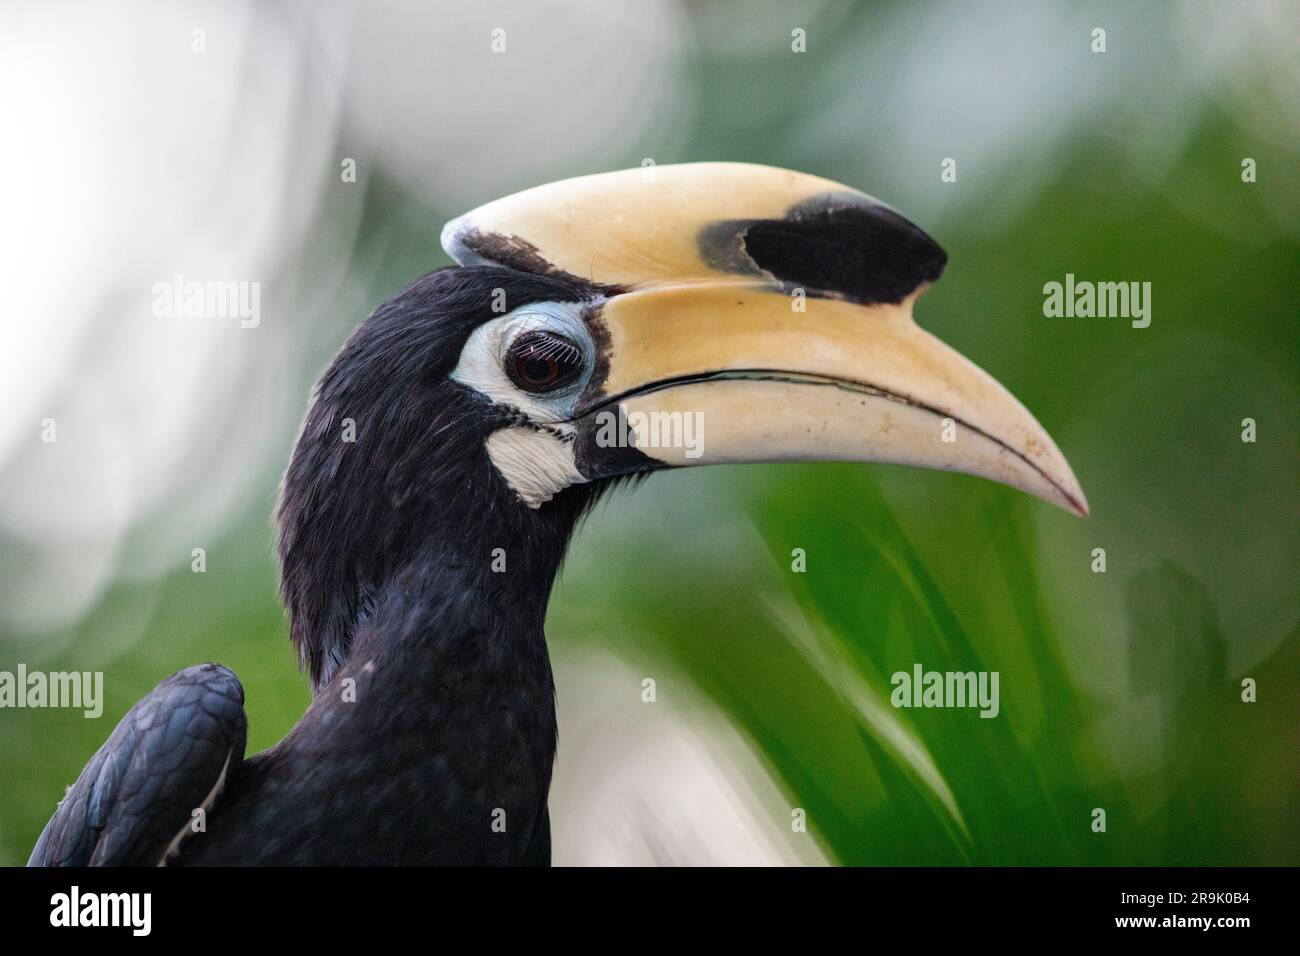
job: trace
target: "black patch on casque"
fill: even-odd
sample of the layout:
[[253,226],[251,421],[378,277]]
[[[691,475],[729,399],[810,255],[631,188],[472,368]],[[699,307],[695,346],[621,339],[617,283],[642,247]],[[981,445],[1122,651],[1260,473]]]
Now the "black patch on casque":
[[698,242],[703,260],[720,271],[775,279],[787,290],[799,287],[814,296],[840,298],[864,304],[901,302],[922,285],[939,279],[948,260],[945,251],[921,229],[887,206],[867,203],[854,194],[830,194],[794,206],[780,219],[730,220],[713,223],[702,230]]
[[607,296],[620,294],[628,290],[620,286],[601,284],[575,275],[557,267],[543,256],[537,246],[518,236],[484,232],[470,229],[456,237],[457,246],[486,262],[532,274],[577,284]]

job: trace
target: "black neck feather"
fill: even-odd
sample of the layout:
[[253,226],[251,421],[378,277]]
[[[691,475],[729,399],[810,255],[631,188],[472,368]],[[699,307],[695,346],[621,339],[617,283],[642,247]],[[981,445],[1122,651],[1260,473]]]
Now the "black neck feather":
[[513,422],[518,414],[447,378],[471,330],[493,316],[494,290],[505,288],[512,306],[535,300],[577,301],[591,292],[566,282],[495,268],[448,269],[429,274],[379,308],[355,333],[319,382],[283,484],[279,513],[282,593],[290,614],[292,638],[317,690],[327,683],[350,652],[358,626],[372,619],[394,582],[417,580],[428,600],[455,589],[471,589],[468,599],[518,615],[517,627],[540,628],[549,593],[574,526],[597,492],[595,485],[570,488],[536,511],[522,503],[490,462],[483,442],[493,431]]

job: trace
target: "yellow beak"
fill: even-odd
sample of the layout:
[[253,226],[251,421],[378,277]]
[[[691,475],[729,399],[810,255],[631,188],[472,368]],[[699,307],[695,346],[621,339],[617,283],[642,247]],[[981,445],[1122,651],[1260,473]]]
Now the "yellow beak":
[[924,232],[873,198],[832,182],[784,170],[736,164],[690,164],[591,176],[544,186],[488,204],[448,224],[442,243],[463,264],[490,263],[573,279],[593,287],[596,300],[585,318],[599,350],[596,373],[579,400],[573,435],[577,471],[587,480],[647,467],[786,460],[834,460],[891,462],[978,475],[1028,492],[1082,516],[1087,514],[1086,499],[1067,461],[1035,418],[996,380],[914,324],[912,305],[947,262],[944,253]]

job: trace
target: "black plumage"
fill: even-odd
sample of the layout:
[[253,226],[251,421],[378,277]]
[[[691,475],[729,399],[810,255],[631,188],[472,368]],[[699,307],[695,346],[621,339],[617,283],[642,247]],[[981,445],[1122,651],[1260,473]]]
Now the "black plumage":
[[[592,293],[577,283],[499,268],[446,269],[424,276],[379,308],[363,323],[321,378],[282,486],[279,516],[283,595],[290,613],[292,638],[312,678],[316,696],[299,723],[277,746],[241,762],[243,713],[221,712],[221,725],[169,719],[218,677],[224,699],[243,701],[233,674],[212,664],[175,674],[131,710],[80,777],[48,826],[31,863],[154,863],[179,835],[171,862],[182,864],[457,864],[550,862],[547,796],[556,741],[554,686],[542,628],[550,590],[571,533],[602,484],[574,485],[541,509],[523,507],[487,458],[483,439],[518,415],[447,378],[470,331],[492,317],[493,290],[505,289],[513,306],[533,301],[580,301]],[[217,779],[211,739],[232,740],[239,729],[238,753],[203,833],[190,833],[189,819]],[[162,749],[129,748],[142,722],[168,744]],[[105,764],[114,766],[113,786],[95,785]],[[344,418],[355,421],[355,443],[341,440]],[[492,569],[495,548],[505,551],[505,572]],[[188,751],[170,748],[177,741],[193,741]]]

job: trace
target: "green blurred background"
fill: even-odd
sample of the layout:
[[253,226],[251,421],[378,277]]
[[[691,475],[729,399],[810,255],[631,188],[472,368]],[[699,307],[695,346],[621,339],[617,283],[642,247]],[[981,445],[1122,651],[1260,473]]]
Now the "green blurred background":
[[[1037,415],[1071,462],[1093,508],[1086,521],[976,478],[877,466],[724,467],[663,474],[608,499],[577,535],[548,617],[561,703],[560,762],[552,798],[557,862],[824,862],[854,864],[1293,864],[1300,862],[1298,556],[1298,89],[1296,4],[682,4],[382,6],[333,10],[173,4],[163,16],[51,6],[9,12],[10,69],[91,62],[51,94],[29,73],[5,95],[26,104],[42,95],[94,147],[23,190],[65,204],[65,218],[32,215],[31,229],[101,233],[93,269],[23,231],[9,247],[60,269],[25,274],[40,332],[8,340],[9,431],[0,432],[0,669],[104,670],[105,717],[86,721],[77,711],[0,711],[0,864],[21,864],[58,799],[127,708],[171,671],[213,658],[237,670],[246,688],[251,753],[280,739],[308,702],[277,599],[269,515],[311,382],[363,314],[408,280],[447,261],[437,246],[442,222],[482,201],[554,178],[640,164],[726,158],[791,167],[861,187],[919,221],[950,253],[948,272],[917,306],[917,321],[995,376]],[[262,327],[207,327],[190,340],[148,315],[149,285],[176,272],[262,281]],[[889,707],[890,675],[919,662],[928,669],[999,671],[1001,715]],[[1043,285],[1077,278],[1152,283],[1152,323],[1043,317]],[[34,106],[11,127],[36,165],[60,151]],[[111,98],[124,128],[76,126],[97,95]],[[59,418],[57,451],[37,440],[43,414]],[[507,53],[490,54],[489,31],[507,29]],[[190,572],[190,549],[206,547],[208,572]],[[207,52],[190,50],[193,25],[206,24]],[[640,702],[642,678],[656,678],[657,702]],[[343,157],[357,158],[357,183],[339,177]],[[1093,27],[1107,29],[1107,52],[1091,51]],[[791,52],[792,29],[807,31],[807,53]],[[955,158],[957,182],[940,182],[940,163]],[[1107,572],[1092,573],[1092,549],[1106,549]],[[806,811],[808,833],[791,832],[793,809]],[[1245,677],[1257,681],[1258,702],[1240,700]],[[806,573],[791,571],[793,548],[807,551]],[[1243,158],[1257,161],[1257,182],[1242,182]],[[1258,423],[1255,443],[1241,441],[1243,418]],[[1106,833],[1093,832],[1093,808],[1106,809]]]

